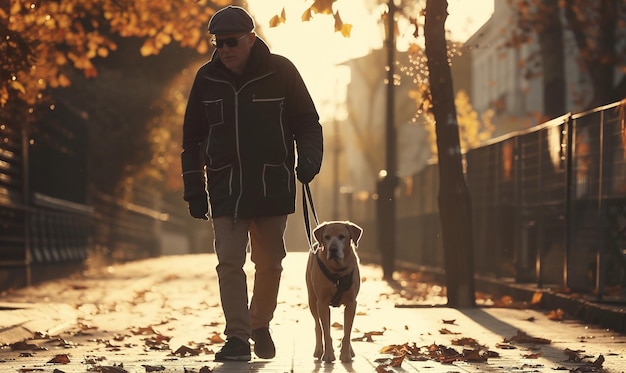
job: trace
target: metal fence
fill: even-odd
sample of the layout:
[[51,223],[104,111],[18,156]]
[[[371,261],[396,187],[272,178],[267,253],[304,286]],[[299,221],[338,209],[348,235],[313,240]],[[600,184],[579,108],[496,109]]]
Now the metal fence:
[[[595,294],[599,299],[611,297],[625,298],[621,290],[626,283],[626,130],[624,110],[626,102],[616,103],[578,114],[568,114],[533,128],[498,138],[465,153],[466,178],[471,194],[473,212],[475,267],[476,274],[494,278],[510,279],[520,283],[535,283],[539,286],[551,286]],[[437,197],[439,179],[435,163],[412,177],[409,188],[397,192],[396,259],[401,263],[429,267],[443,271],[443,252],[440,234]],[[371,239],[362,242],[360,250],[369,255],[379,255],[376,245],[375,202],[374,197],[353,198],[349,217],[367,229]]]
[[[626,101],[583,113],[566,115],[525,131],[516,132],[469,151],[464,156],[466,176],[472,199],[474,233],[475,269],[478,275],[536,284],[540,286],[557,286],[596,294],[598,298],[624,298],[626,245],[626,129],[624,109]],[[142,189],[123,201],[100,193],[89,196],[89,202],[73,201],[54,194],[54,189],[45,194],[44,177],[34,189],[29,183],[29,142],[24,130],[18,130],[0,125],[0,288],[19,287],[80,268],[92,249],[122,260],[158,255],[161,251],[159,237],[165,228],[185,232],[185,220],[163,214],[158,195]],[[425,266],[443,272],[444,260],[438,206],[439,178],[437,164],[431,164],[415,175],[396,194],[396,261],[417,266]],[[348,218],[361,225],[368,234],[368,239],[360,241],[360,249],[364,254],[377,255],[376,195],[345,194]],[[71,162],[73,158],[65,155],[58,162]],[[52,148],[38,154],[44,160]]]
[[126,201],[101,194],[88,195],[86,164],[87,152],[85,124],[72,121],[81,119],[70,115],[60,107],[57,114],[48,116],[45,121],[38,123],[37,131],[28,132],[27,128],[14,128],[4,124],[0,125],[0,290],[21,287],[52,278],[63,276],[83,268],[86,258],[95,250],[113,260],[125,260],[158,255],[160,251],[159,238],[163,225],[170,220],[168,215],[161,212],[158,205],[160,199],[157,194],[146,190],[135,191]]

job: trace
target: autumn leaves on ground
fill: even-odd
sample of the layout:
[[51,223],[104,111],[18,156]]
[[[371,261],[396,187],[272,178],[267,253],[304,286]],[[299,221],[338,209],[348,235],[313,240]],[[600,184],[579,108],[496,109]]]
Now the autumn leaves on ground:
[[[471,363],[483,363],[492,358],[498,358],[501,354],[491,348],[506,350],[518,349],[518,345],[526,346],[533,350],[540,350],[535,346],[551,344],[551,339],[532,336],[520,330],[514,335],[491,347],[479,343],[476,339],[458,334],[448,329],[445,325],[456,325],[456,320],[447,320],[442,319],[441,323],[445,326],[438,330],[441,335],[454,335],[450,346],[433,343],[434,344],[419,346],[414,343],[407,343],[396,345],[389,345],[382,348],[381,353],[393,355],[386,359],[379,359],[380,365],[376,368],[379,373],[388,372],[390,367],[400,367],[405,359],[416,361],[432,360],[444,364],[450,364],[460,361]],[[417,302],[417,306],[427,303],[445,303],[445,288],[429,279],[424,277],[422,273],[405,271],[399,273],[399,278],[393,287],[395,289],[394,296],[401,298],[400,304],[410,308],[412,302]],[[536,292],[530,302],[516,300],[509,295],[497,297],[487,294],[477,293],[477,304],[487,307],[495,307],[525,309],[537,308],[541,301],[542,292]],[[581,363],[574,372],[596,372],[601,371],[605,356],[599,355],[595,360],[593,356],[585,355],[583,350],[572,350],[565,348],[563,361]],[[545,318],[557,322],[564,320],[566,316],[563,310],[558,309],[545,312]],[[524,359],[535,359],[541,357],[541,352],[529,352],[520,354]],[[364,339],[372,341],[368,336],[381,333],[366,333]],[[528,321],[535,321],[532,316]],[[563,366],[561,370],[569,370]]]
[[[192,259],[185,257],[160,258],[90,271],[83,274],[26,289],[4,292],[2,302],[61,304],[71,305],[72,312],[51,316],[71,325],[58,333],[37,333],[23,340],[2,346],[0,353],[0,370],[14,366],[20,373],[39,372],[67,373],[84,371],[106,373],[172,371],[188,373],[208,373],[218,369],[212,358],[223,342],[223,322],[211,255],[200,255]],[[484,340],[488,335],[472,327],[472,321],[456,311],[445,311],[445,288],[412,273],[399,273],[395,284],[382,281],[376,266],[364,266],[362,292],[359,296],[358,316],[352,336],[356,353],[355,369],[365,359],[379,372],[392,372],[423,361],[431,368],[452,369],[459,364],[468,364],[480,370],[493,361],[527,371],[536,360],[535,372],[542,366],[542,347],[552,344],[550,336],[511,330],[505,338]],[[301,267],[293,260],[286,264],[274,329],[282,355],[287,357],[291,353],[283,348],[293,339],[296,348],[302,349],[295,358],[312,361],[313,331],[302,327],[312,322],[308,309]],[[612,353],[590,355],[581,349],[570,348],[560,352],[561,369],[582,372],[601,372],[604,360]],[[535,307],[504,296],[496,300],[481,294],[481,302],[492,307]],[[557,310],[552,312],[533,313],[526,323],[544,322],[538,318],[566,317]],[[343,318],[335,315],[332,320],[334,337],[340,337]],[[332,371],[344,371],[344,365],[336,362]],[[460,316],[454,319],[445,316],[452,314]]]

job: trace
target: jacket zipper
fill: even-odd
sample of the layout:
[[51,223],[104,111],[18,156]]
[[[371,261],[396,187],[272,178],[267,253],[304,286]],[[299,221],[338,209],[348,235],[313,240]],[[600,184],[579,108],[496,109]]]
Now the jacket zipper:
[[239,206],[243,193],[243,167],[241,160],[239,138],[239,94],[241,90],[251,83],[262,79],[274,73],[270,72],[247,81],[237,90],[230,81],[208,77],[205,77],[210,81],[225,83],[230,86],[234,93],[235,117],[235,127],[236,145],[236,149],[239,166],[239,194],[236,200],[233,215],[233,226],[235,225],[238,219],[238,212]]

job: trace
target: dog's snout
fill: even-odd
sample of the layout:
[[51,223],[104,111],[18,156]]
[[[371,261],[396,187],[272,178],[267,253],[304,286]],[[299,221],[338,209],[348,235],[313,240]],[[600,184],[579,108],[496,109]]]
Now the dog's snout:
[[328,258],[331,259],[335,258],[340,259],[344,258],[343,257],[342,244],[340,240],[339,241],[336,237],[332,237],[334,238],[330,239],[327,245],[328,253]]

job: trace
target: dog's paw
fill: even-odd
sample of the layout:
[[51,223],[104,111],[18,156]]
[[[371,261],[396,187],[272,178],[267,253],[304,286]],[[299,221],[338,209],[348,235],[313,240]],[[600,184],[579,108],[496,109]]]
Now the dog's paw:
[[314,349],[313,357],[319,360],[322,358],[323,353],[323,349],[321,347],[317,346],[316,345],[315,351]]
[[322,360],[325,362],[332,362],[336,360],[335,356],[334,351],[330,350],[331,351],[325,351],[322,357]]
[[340,357],[340,361],[343,363],[348,363],[352,361],[355,356],[355,354],[351,346],[348,347],[350,348],[342,348],[341,350]]

